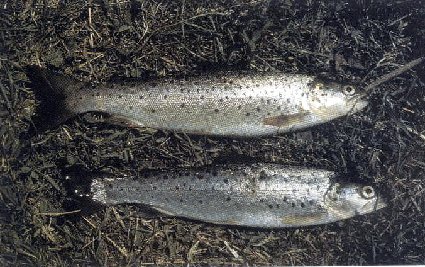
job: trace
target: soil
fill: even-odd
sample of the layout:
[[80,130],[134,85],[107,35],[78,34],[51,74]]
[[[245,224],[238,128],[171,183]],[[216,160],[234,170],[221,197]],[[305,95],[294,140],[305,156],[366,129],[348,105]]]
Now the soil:
[[[97,265],[112,266],[196,264],[329,265],[425,264],[425,193],[425,101],[424,96],[425,64],[419,65],[370,90],[370,105],[362,112],[304,131],[257,139],[212,138],[150,129],[134,129],[105,123],[99,114],[83,114],[54,129],[31,135],[32,123],[37,103],[24,70],[27,65],[37,64],[72,76],[95,85],[118,79],[148,79],[209,73],[220,70],[278,71],[319,75],[363,88],[384,75],[425,54],[425,5],[419,1],[274,1],[194,1],[112,0],[72,1],[45,0],[4,1],[0,5],[0,260],[1,266],[78,266]],[[93,171],[106,170],[115,173],[142,173],[146,170],[176,167],[200,167],[220,162],[270,162],[330,169],[341,173],[344,180],[375,185],[386,197],[390,206],[376,213],[322,226],[268,230],[221,226],[179,219],[148,215],[141,207],[130,205],[100,207],[69,196],[64,171],[75,167]]]

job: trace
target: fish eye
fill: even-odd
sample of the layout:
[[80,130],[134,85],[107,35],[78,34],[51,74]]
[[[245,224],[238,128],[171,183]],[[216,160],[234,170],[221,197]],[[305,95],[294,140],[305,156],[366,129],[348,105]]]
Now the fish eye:
[[362,187],[360,192],[361,196],[365,198],[366,199],[370,199],[374,197],[375,197],[375,189],[374,191],[373,187],[369,186],[365,186],[363,187]]
[[349,95],[350,95],[350,96],[355,94],[356,93],[356,89],[352,86],[350,85],[346,85],[348,86],[344,86],[343,89],[344,94]]

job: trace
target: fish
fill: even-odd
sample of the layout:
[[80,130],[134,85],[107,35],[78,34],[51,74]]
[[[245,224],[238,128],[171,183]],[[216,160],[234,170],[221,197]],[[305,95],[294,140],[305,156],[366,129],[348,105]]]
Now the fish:
[[[336,172],[320,169],[280,165],[268,163],[232,164],[221,165],[200,169],[173,169],[148,171],[139,177],[130,175],[115,177],[109,174],[100,174],[92,173],[83,175],[80,179],[90,179],[84,187],[80,182],[70,183],[79,186],[71,190],[76,195],[87,198],[91,201],[100,205],[106,206],[122,204],[137,204],[157,211],[162,215],[188,219],[222,225],[230,225],[261,228],[273,228],[296,227],[325,224],[350,218],[357,215],[367,214],[385,207],[386,203],[382,196],[372,186],[352,183],[342,183],[335,180],[337,176]],[[76,182],[76,177],[71,177],[66,178]]]
[[35,66],[27,66],[27,74],[33,85],[35,97],[41,100],[36,111],[38,115],[34,120],[40,129],[46,129],[57,126],[78,114],[89,112],[100,112],[110,115],[110,122],[131,127],[145,127],[188,134],[233,137],[257,137],[274,135],[298,130],[328,122],[334,119],[360,111],[367,106],[368,102],[364,93],[353,85],[341,84],[324,80],[312,75],[294,74],[279,72],[222,72],[182,78],[162,78],[136,83],[107,83],[94,88],[88,84],[50,70]]

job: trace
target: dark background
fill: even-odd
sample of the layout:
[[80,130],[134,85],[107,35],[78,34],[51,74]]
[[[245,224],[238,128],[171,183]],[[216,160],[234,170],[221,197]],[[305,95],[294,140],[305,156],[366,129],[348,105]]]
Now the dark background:
[[[202,263],[235,263],[296,265],[347,264],[417,264],[425,262],[424,172],[425,168],[424,65],[418,66],[371,90],[369,107],[360,113],[306,131],[273,137],[247,140],[190,136],[184,134],[143,129],[128,129],[104,123],[98,114],[85,114],[55,129],[32,136],[28,134],[36,103],[23,68],[30,64],[38,64],[95,84],[117,79],[152,79],[164,76],[193,75],[220,70],[280,71],[323,75],[341,82],[365,85],[408,62],[425,54],[425,5],[420,1],[183,1],[108,0],[90,1],[29,0],[25,1],[0,1],[0,215],[0,264],[5,265],[85,265],[92,263],[107,265]],[[325,168],[340,172],[344,180],[374,184],[387,196],[389,207],[379,212],[328,225],[296,229],[265,230],[217,226],[183,220],[145,216],[137,206],[98,207],[69,197],[63,170],[76,164],[90,170],[107,170],[114,173],[142,173],[147,169],[203,166],[220,162],[238,160],[271,162]]]

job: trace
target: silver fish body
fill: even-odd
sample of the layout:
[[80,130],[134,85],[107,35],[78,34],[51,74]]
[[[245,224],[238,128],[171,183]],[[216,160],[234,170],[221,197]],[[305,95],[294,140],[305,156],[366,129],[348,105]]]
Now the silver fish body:
[[354,184],[344,184],[334,183],[335,173],[327,170],[290,167],[273,164],[255,164],[250,166],[234,165],[218,166],[213,169],[203,170],[178,170],[156,171],[146,174],[144,178],[125,177],[117,178],[100,177],[93,179],[89,190],[92,200],[107,205],[111,205],[127,203],[137,203],[146,205],[166,215],[186,218],[218,224],[268,228],[293,227],[322,224],[349,218],[356,215],[365,214],[386,206],[384,202],[371,186],[362,186]]
[[108,84],[89,90],[81,83],[68,81],[63,77],[52,74],[44,69],[38,71],[49,86],[43,86],[44,90],[50,86],[58,94],[62,96],[62,101],[54,102],[63,106],[55,112],[51,112],[50,116],[59,117],[56,121],[61,121],[73,115],[90,111],[98,111],[107,113],[133,126],[153,128],[195,134],[242,137],[250,137],[270,135],[301,129],[327,122],[331,120],[363,109],[367,104],[363,94],[356,92],[353,86],[344,86],[340,84],[324,82],[314,76],[282,73],[238,73],[232,72],[213,75],[205,75],[178,80],[172,79],[164,79],[129,85]]

